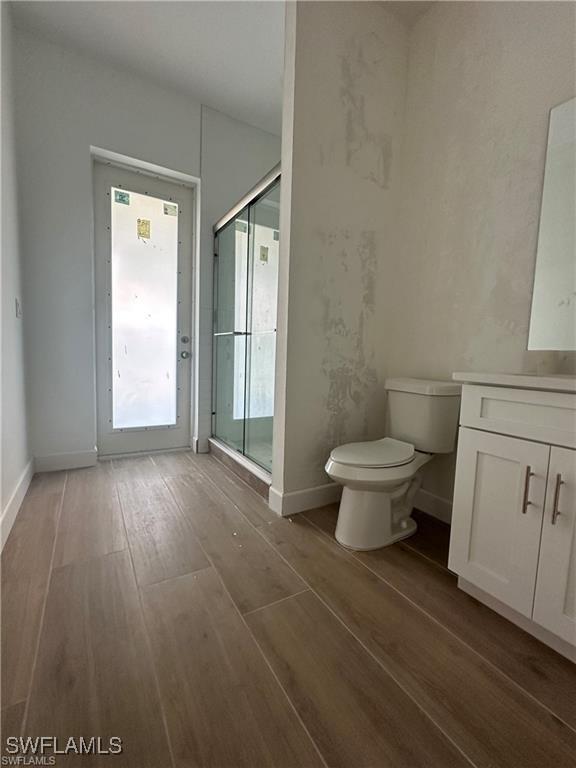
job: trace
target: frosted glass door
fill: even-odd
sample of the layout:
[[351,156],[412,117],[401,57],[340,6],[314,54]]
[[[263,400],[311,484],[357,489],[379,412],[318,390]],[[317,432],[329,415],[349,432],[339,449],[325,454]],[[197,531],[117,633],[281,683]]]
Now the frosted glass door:
[[112,404],[112,425],[114,429],[175,425],[177,414],[177,355],[178,205],[162,199],[111,187],[111,262]]
[[107,165],[95,164],[95,214],[98,428],[98,448],[101,455],[189,446],[189,429],[191,373],[191,318],[192,194],[190,189],[164,180]]

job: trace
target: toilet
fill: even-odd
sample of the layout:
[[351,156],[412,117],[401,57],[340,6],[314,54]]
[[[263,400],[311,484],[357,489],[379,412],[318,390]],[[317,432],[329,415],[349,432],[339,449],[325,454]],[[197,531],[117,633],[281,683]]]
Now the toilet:
[[356,550],[369,550],[381,548],[412,535],[418,526],[411,516],[415,497],[421,485],[423,468],[438,454],[450,453],[454,450],[458,424],[460,401],[460,385],[454,382],[407,378],[392,378],[385,381],[387,396],[387,437],[378,440],[345,444],[332,450],[325,469],[330,478],[343,487],[335,536],[343,546]]

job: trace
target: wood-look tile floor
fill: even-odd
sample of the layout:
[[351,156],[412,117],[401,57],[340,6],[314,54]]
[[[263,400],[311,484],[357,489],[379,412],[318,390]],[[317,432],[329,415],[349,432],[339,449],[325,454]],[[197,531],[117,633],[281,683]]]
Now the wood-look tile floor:
[[57,756],[56,766],[125,766],[129,768],[391,767],[568,768],[576,765],[576,667],[456,588],[455,578],[447,569],[447,527],[418,513],[419,533],[402,543],[375,552],[355,553],[342,549],[333,538],[337,509],[333,505],[288,519],[275,517],[262,498],[212,456],[183,453],[100,463],[96,468],[35,476],[2,555],[2,740],[8,735],[122,738],[123,753],[115,756]]

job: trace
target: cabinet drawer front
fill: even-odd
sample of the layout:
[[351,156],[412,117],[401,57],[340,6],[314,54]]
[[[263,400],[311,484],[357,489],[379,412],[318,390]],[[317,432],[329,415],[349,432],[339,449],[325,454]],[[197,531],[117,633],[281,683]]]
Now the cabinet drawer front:
[[460,428],[451,533],[449,567],[465,579],[526,616],[531,617],[535,586],[548,464],[550,450],[549,446],[471,429]]
[[463,389],[460,422],[462,426],[475,428],[571,448],[576,447],[576,394],[548,392],[537,392],[504,388],[479,386],[465,386]]

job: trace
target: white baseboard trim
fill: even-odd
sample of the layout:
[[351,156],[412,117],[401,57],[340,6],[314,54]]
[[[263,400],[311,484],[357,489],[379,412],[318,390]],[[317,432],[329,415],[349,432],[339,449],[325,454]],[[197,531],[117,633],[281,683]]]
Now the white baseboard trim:
[[1,547],[2,551],[8,537],[34,474],[34,461],[30,460],[24,469],[11,496],[2,512],[0,524],[0,529]]
[[188,452],[190,451],[190,446],[185,447],[153,450],[147,450],[139,452],[134,452],[110,454],[102,455],[98,454],[97,458],[97,462],[111,461],[116,459],[137,458],[152,456],[159,454],[166,454]]
[[[343,488],[334,482],[320,486],[284,493],[271,486],[269,494],[269,505],[270,509],[280,515],[285,516],[312,509],[328,504],[339,502]],[[416,497],[414,507],[450,525],[452,513],[452,505],[450,501],[421,488]]]
[[342,493],[342,487],[334,483],[329,483],[321,486],[283,493],[271,487],[269,493],[269,506],[272,511],[281,516],[286,516],[311,509],[338,502]]
[[98,457],[97,449],[70,453],[61,453],[35,457],[35,468],[37,472],[46,472],[81,468],[97,465]]
[[414,503],[414,507],[448,524],[451,524],[452,514],[452,503],[448,500],[442,497],[437,496],[424,489],[420,489],[417,494]]
[[201,437],[193,436],[191,447],[194,453],[209,453],[209,438]]

